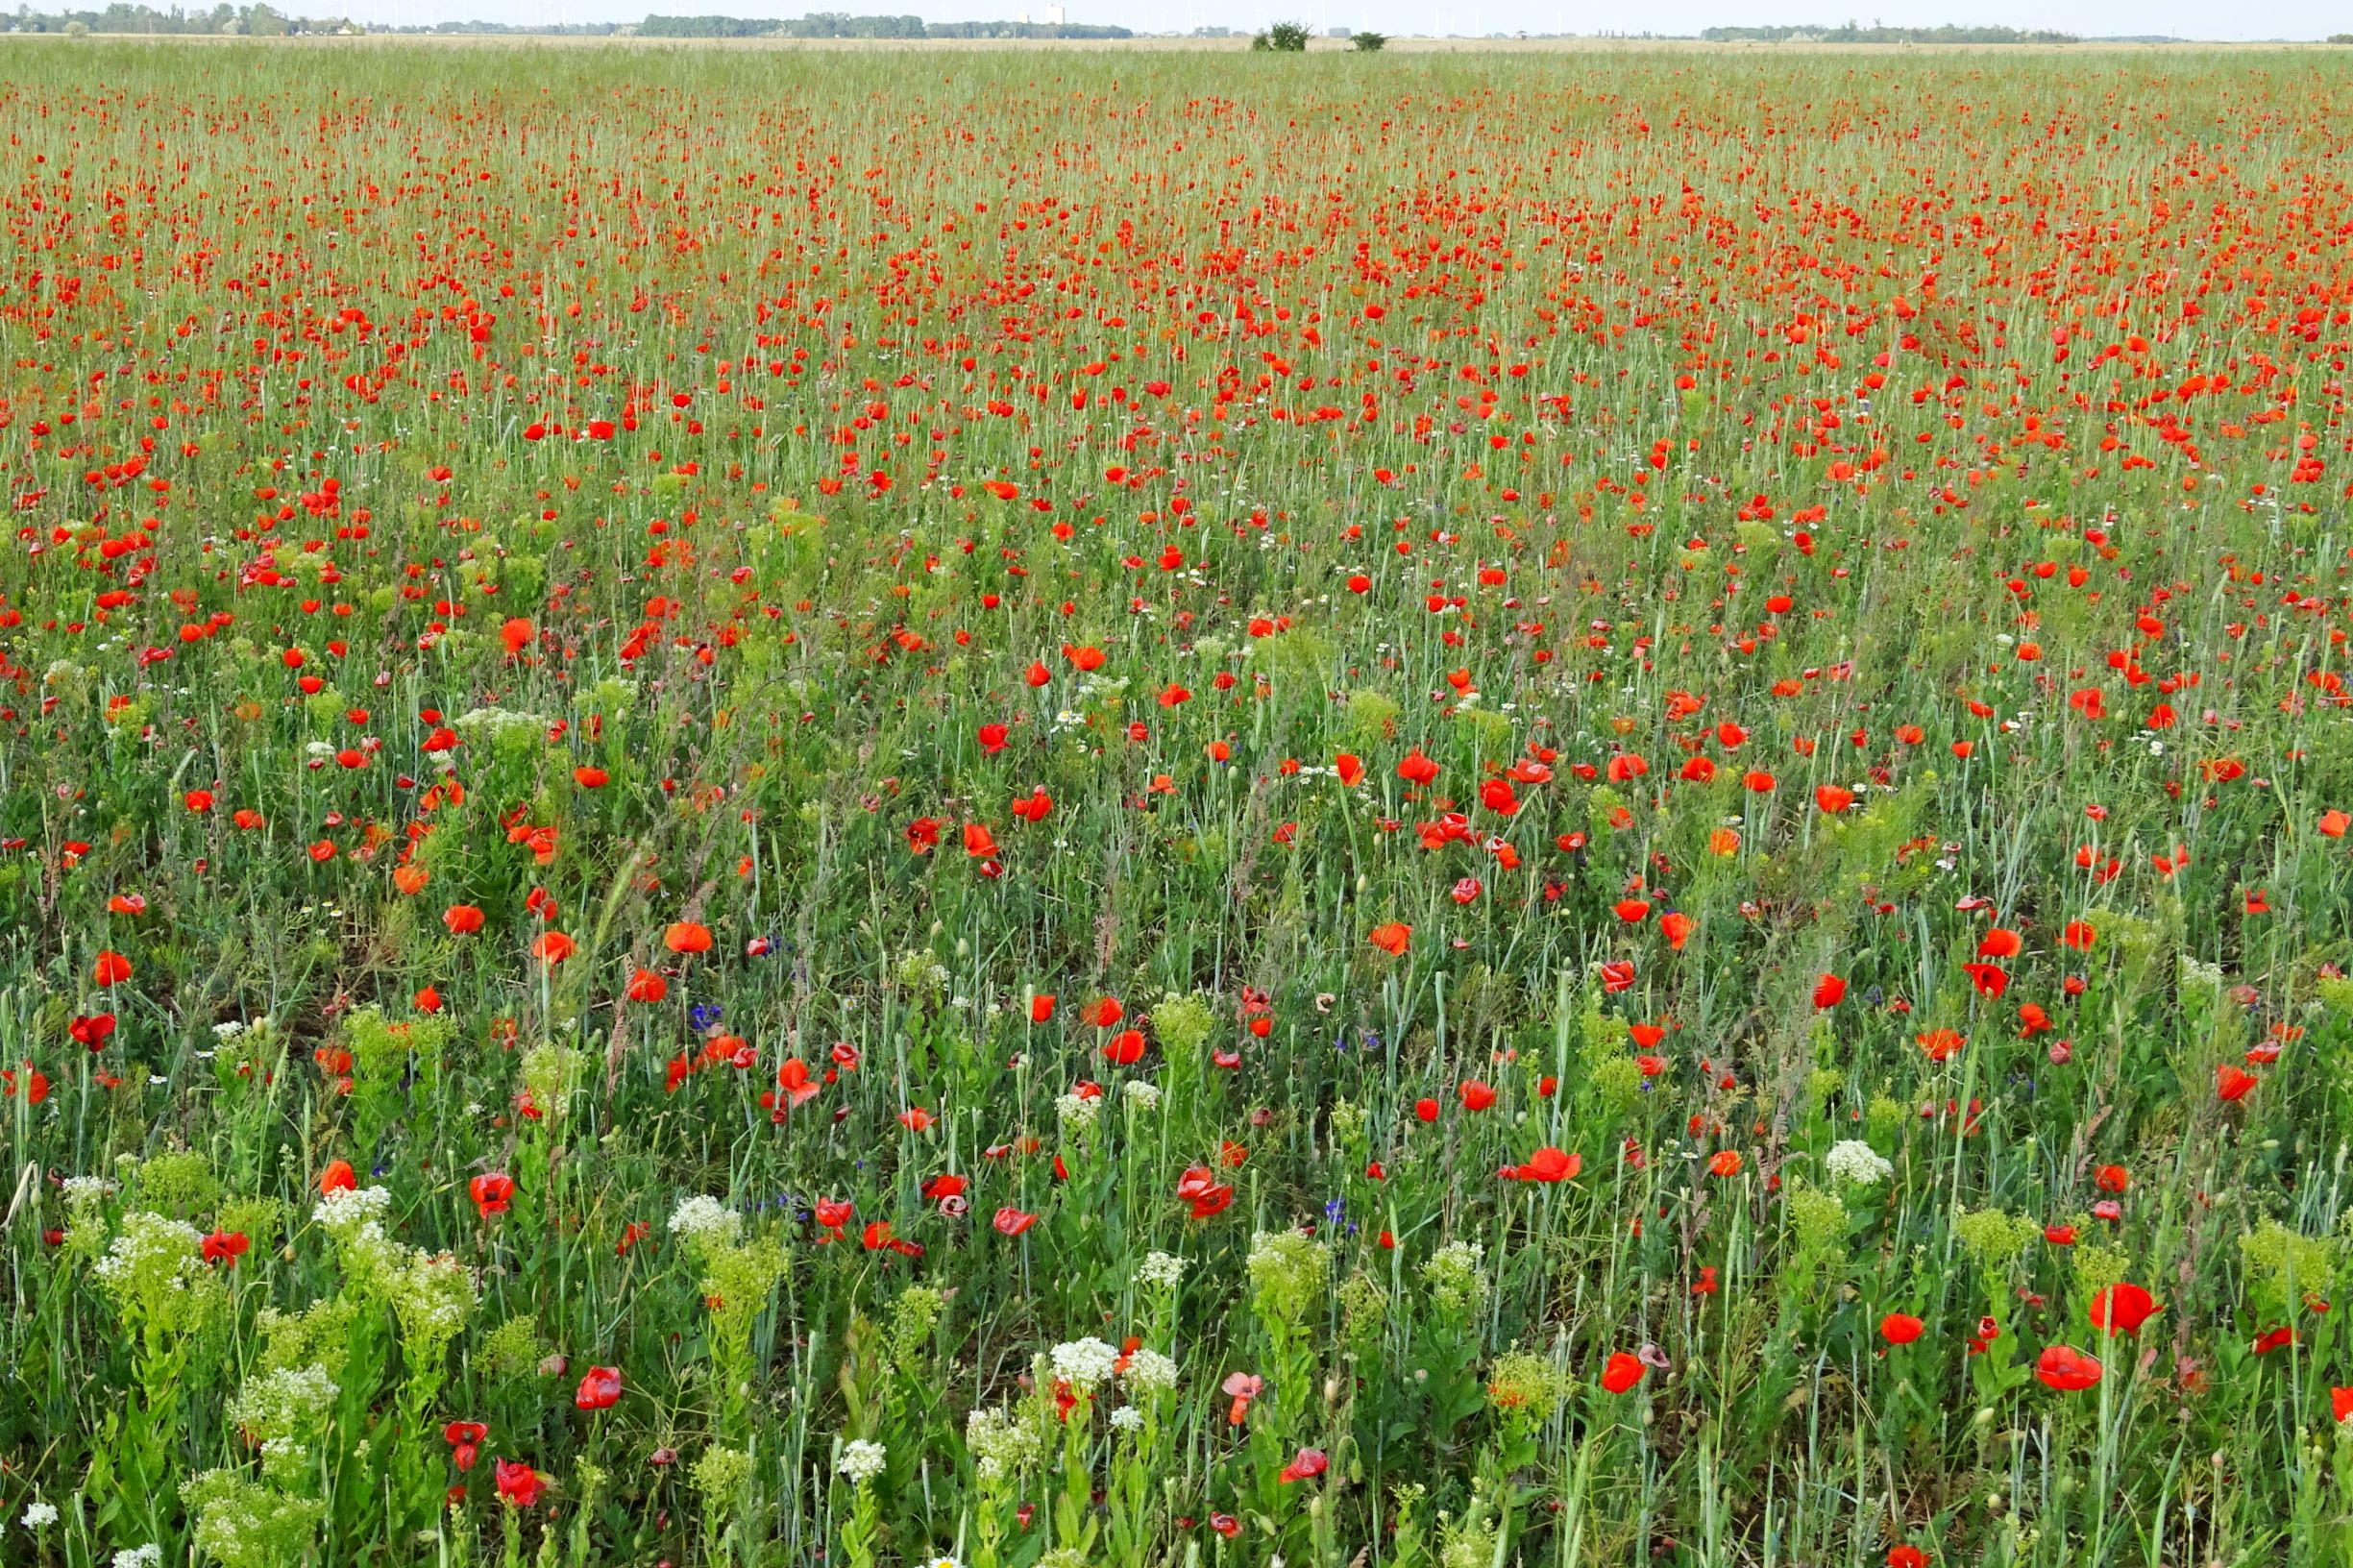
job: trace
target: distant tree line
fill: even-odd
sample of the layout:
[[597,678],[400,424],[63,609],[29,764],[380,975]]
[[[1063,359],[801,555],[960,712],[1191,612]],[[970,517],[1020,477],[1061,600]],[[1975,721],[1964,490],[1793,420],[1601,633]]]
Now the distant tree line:
[[649,15],[636,31],[640,37],[697,38],[848,38],[901,39],[946,38],[1111,39],[1134,37],[1126,28],[1060,23],[979,22],[927,24],[917,15],[859,15],[817,12],[796,19],[781,20],[717,15],[688,16]]
[[[605,37],[630,30],[614,24],[515,25],[478,21],[453,21],[423,26],[361,28],[343,18],[312,18],[284,13],[264,3],[163,10],[117,1],[102,9],[39,13],[21,4],[12,14],[0,11],[0,32],[49,35],[241,36],[262,37],[353,34],[368,31],[427,35],[556,35]],[[639,37],[658,38],[849,38],[1119,39],[1135,36],[1122,27],[1004,21],[926,24],[919,16],[819,12],[789,20],[726,16],[650,16],[634,30]]]
[[0,13],[0,22],[9,31],[21,34],[117,34],[169,36],[227,36],[278,37],[360,31],[343,18],[311,18],[286,14],[266,4],[234,5],[220,4],[207,10],[157,10],[149,6],[115,3],[99,10],[40,13],[21,5],[12,14]]
[[1711,27],[1703,31],[1700,37],[1710,42],[1776,42],[1792,41],[1873,44],[1910,43],[1932,44],[2055,44],[2080,41],[2076,35],[2047,30],[2023,31],[2004,26],[1866,27],[1851,21],[1837,27],[1801,26]]

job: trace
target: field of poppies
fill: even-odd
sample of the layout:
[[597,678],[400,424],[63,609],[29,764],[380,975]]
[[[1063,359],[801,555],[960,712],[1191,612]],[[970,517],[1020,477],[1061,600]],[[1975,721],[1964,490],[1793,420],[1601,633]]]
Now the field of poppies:
[[0,561],[1,1562],[53,1565],[833,1564],[835,1568],[1368,1568],[2326,1562],[2352,1551],[2353,1172],[2352,555],[2353,71],[2336,55],[1306,57],[139,46],[42,39],[0,46],[0,462],[13,533]]

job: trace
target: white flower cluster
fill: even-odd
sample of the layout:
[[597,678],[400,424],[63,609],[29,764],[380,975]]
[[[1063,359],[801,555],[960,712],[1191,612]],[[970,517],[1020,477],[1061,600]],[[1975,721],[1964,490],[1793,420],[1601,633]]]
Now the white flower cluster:
[[120,1550],[115,1553],[111,1560],[111,1568],[159,1568],[162,1560],[161,1548],[153,1542],[138,1547]]
[[95,1274],[102,1283],[116,1290],[150,1285],[164,1288],[182,1288],[187,1276],[200,1267],[201,1234],[192,1225],[143,1210],[126,1216],[106,1256],[96,1264]]
[[744,1221],[741,1214],[727,1208],[716,1199],[705,1195],[695,1195],[682,1200],[670,1217],[669,1226],[674,1233],[692,1240],[732,1244],[741,1235]]
[[1122,1087],[1122,1095],[1126,1102],[1136,1110],[1146,1113],[1158,1110],[1163,1096],[1161,1089],[1156,1085],[1141,1079],[1130,1079]]
[[21,1519],[22,1528],[29,1532],[37,1531],[57,1521],[61,1514],[55,1505],[41,1500],[28,1505]]
[[1062,1094],[1055,1102],[1058,1120],[1066,1133],[1083,1134],[1096,1126],[1104,1103],[1099,1096],[1083,1095],[1074,1091]]
[[338,1395],[339,1388],[324,1367],[315,1363],[295,1367],[282,1367],[246,1380],[232,1403],[231,1415],[241,1429],[265,1441],[307,1431],[324,1416]]
[[1110,1380],[1118,1360],[1118,1351],[1099,1338],[1089,1336],[1057,1345],[1050,1354],[1050,1360],[1055,1377],[1069,1384],[1072,1389],[1082,1392],[1091,1390]]
[[1483,1246],[1477,1242],[1456,1241],[1439,1248],[1422,1267],[1422,1278],[1442,1309],[1468,1312],[1478,1311],[1487,1298],[1488,1281],[1483,1265]]
[[1037,1455],[1038,1441],[1035,1430],[1000,1407],[970,1410],[966,1427],[966,1444],[973,1457],[976,1474],[985,1481],[1014,1473]]
[[1122,1379],[1131,1392],[1158,1393],[1173,1389],[1178,1380],[1178,1366],[1169,1357],[1147,1348],[1140,1348],[1130,1354]]
[[1180,1283],[1189,1265],[1187,1259],[1160,1251],[1152,1251],[1147,1254],[1139,1266],[1135,1277],[1137,1284],[1173,1289]]
[[313,1211],[312,1219],[339,1236],[356,1232],[372,1222],[380,1222],[389,1210],[392,1198],[387,1188],[380,1187],[343,1188],[324,1193]]
[[1874,1186],[1893,1175],[1894,1165],[1868,1143],[1858,1139],[1849,1139],[1836,1143],[1824,1159],[1824,1167],[1831,1176],[1864,1187]]
[[545,731],[549,726],[548,721],[536,715],[490,706],[474,708],[456,719],[451,726],[461,733],[486,732],[495,737],[515,730],[527,729],[536,734]]
[[1141,1411],[1132,1406],[1125,1406],[1114,1411],[1110,1424],[1116,1430],[1131,1433],[1141,1429],[1144,1423]]
[[838,1472],[856,1485],[862,1485],[880,1474],[887,1464],[887,1451],[881,1443],[869,1440],[853,1440],[846,1444],[837,1464]]
[[389,1293],[404,1338],[411,1346],[446,1345],[460,1331],[478,1299],[478,1287],[473,1270],[449,1254],[429,1254],[420,1249],[409,1253],[390,1281]]
[[78,1208],[98,1202],[119,1190],[118,1184],[108,1178],[97,1176],[71,1176],[62,1181],[63,1196],[69,1208]]

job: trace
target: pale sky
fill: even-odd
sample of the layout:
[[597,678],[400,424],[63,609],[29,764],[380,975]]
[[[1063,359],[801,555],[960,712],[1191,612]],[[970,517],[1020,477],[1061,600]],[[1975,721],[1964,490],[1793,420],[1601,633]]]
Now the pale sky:
[[[1063,0],[1066,21],[1126,26],[1139,32],[1188,31],[1202,24],[1250,30],[1292,16],[1321,28],[1343,26],[1404,35],[1483,36],[1495,32],[1692,35],[1716,25],[1880,23],[1893,26],[1986,25],[2055,29],[2086,37],[2160,35],[2210,40],[2315,39],[2353,28],[2353,5],[2343,0],[2284,0],[2272,5],[2218,5],[2212,0],[1934,0],[1842,5],[1826,0],[1652,0],[1637,7],[1535,0]],[[468,18],[514,23],[637,21],[652,10],[672,14],[712,13],[786,18],[816,11],[919,14],[927,22],[1012,19],[1024,11],[1037,17],[1052,0],[281,0],[282,10],[342,13],[369,22],[411,24]]]

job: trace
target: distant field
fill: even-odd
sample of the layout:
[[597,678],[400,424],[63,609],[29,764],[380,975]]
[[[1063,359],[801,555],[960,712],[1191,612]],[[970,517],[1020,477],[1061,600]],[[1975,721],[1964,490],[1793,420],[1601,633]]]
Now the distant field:
[[2353,1363],[2339,1328],[2353,1274],[2353,695],[2346,686],[2353,490],[2353,61],[2324,49],[1943,50],[1400,40],[1392,54],[1229,58],[1244,40],[979,47],[474,39],[170,43],[0,39],[0,472],[14,528],[0,558],[1,1563],[800,1565],[859,1568],[1352,1568],[2341,1562],[2353,1545]]

